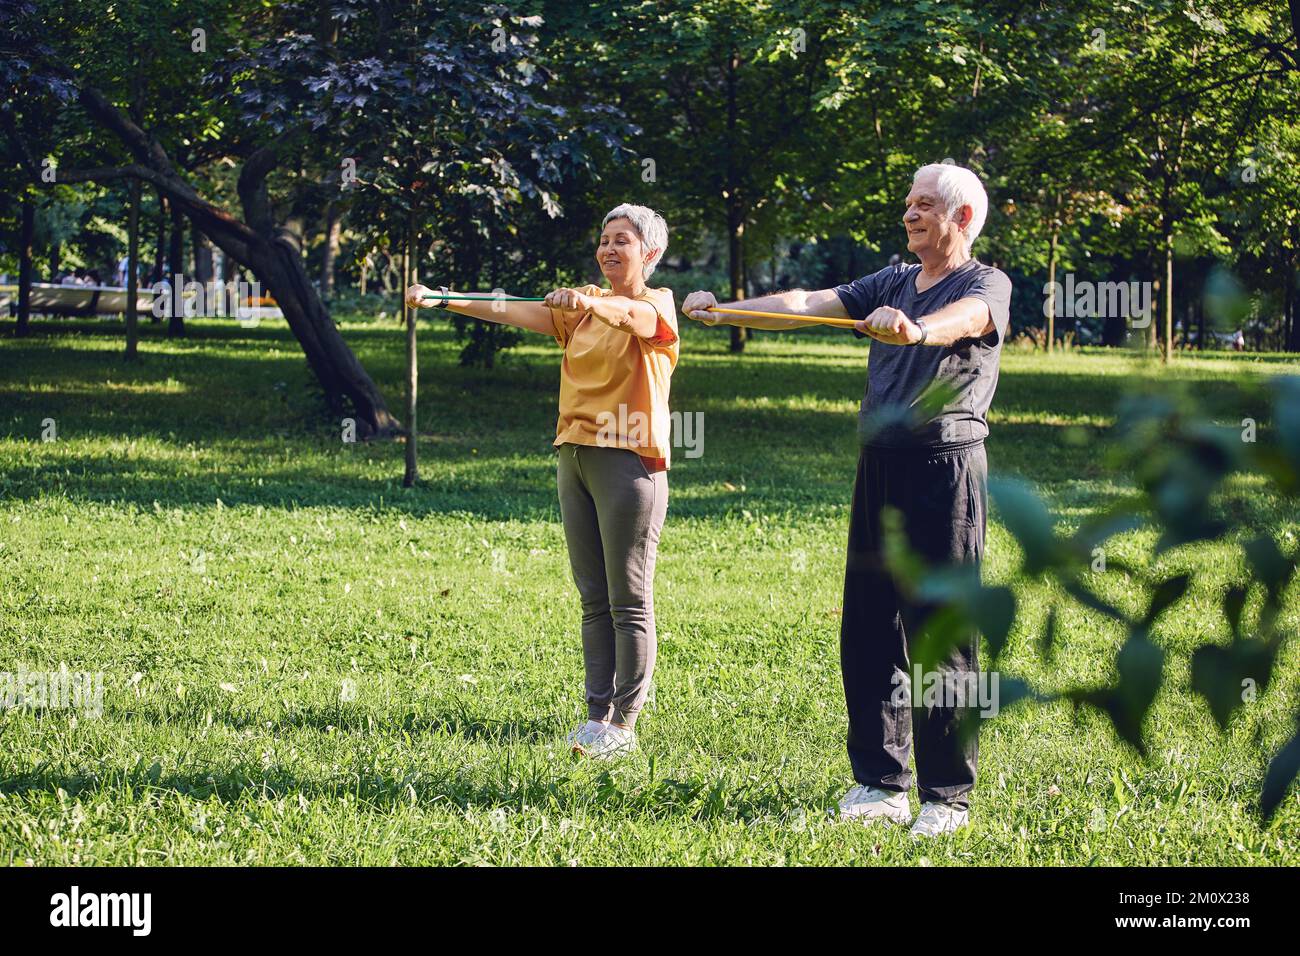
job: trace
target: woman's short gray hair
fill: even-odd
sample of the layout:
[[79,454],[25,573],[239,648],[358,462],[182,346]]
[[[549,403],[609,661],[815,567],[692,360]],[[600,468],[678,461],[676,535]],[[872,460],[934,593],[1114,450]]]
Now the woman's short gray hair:
[[602,230],[612,220],[622,218],[628,219],[643,245],[652,250],[657,250],[657,254],[644,265],[644,277],[649,278],[662,259],[668,243],[668,227],[662,215],[645,206],[624,203],[617,206],[606,215],[602,223]]

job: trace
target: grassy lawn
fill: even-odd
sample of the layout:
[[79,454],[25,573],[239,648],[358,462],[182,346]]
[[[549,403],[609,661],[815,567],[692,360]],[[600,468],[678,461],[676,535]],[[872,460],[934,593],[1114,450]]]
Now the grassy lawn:
[[[553,430],[559,353],[539,337],[490,372],[462,369],[447,325],[422,327],[421,487],[402,490],[402,444],[344,444],[283,325],[244,329],[218,321],[191,323],[191,338],[172,343],[146,323],[140,364],[123,364],[119,329],[106,323],[37,322],[30,340],[0,339],[0,669],[103,671],[103,712],[0,710],[0,862],[14,864],[1164,864],[1300,864],[1300,802],[1294,789],[1268,829],[1253,815],[1265,760],[1289,736],[1300,690],[1300,647],[1284,646],[1282,675],[1222,735],[1188,681],[1188,652],[1208,637],[1228,638],[1218,598],[1245,567],[1236,543],[1178,549],[1161,566],[1203,570],[1193,593],[1158,622],[1155,638],[1170,654],[1169,677],[1149,721],[1150,759],[1117,742],[1105,717],[1059,705],[1011,708],[985,727],[971,829],[952,839],[914,847],[903,832],[834,823],[827,814],[850,782],[838,661],[838,611],[866,345],[823,332],[760,337],[740,359],[725,352],[725,330],[688,329],[673,390],[673,409],[703,415],[703,456],[676,458],[656,588],[660,649],[655,696],[640,725],[642,751],[613,768],[577,761],[561,737],[583,715],[578,614],[554,492]],[[1032,479],[1068,527],[1126,490],[1102,454],[1117,398],[1131,382],[1159,376],[1195,392],[1221,422],[1269,418],[1255,385],[1271,374],[1300,374],[1300,362],[1277,356],[1182,357],[1169,372],[1118,354],[1008,354],[991,420],[990,470]],[[1107,680],[1122,631],[1092,611],[1065,612],[1063,645],[1050,665],[1035,653],[1049,586],[1016,581],[1022,611],[1000,669],[1044,689]],[[403,336],[394,324],[343,321],[344,333],[397,410],[402,396]],[[1300,517],[1244,479],[1222,505],[1293,546]],[[1013,539],[993,522],[985,578],[1011,582],[1019,558]],[[1119,572],[1101,576],[1097,591],[1132,611],[1142,598]],[[1115,540],[1118,555],[1146,564],[1155,535],[1142,529]],[[1285,626],[1300,624],[1300,589],[1292,585]],[[41,442],[43,420],[53,418],[57,440]]]

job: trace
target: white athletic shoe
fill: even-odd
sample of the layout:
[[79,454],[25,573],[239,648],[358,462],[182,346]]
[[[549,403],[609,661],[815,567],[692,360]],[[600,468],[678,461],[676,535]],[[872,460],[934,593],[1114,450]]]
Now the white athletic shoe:
[[865,823],[880,819],[903,825],[911,824],[912,818],[907,793],[890,791],[868,786],[854,786],[839,802],[840,818],[846,820],[859,820]]
[[915,822],[909,831],[913,838],[919,839],[953,832],[969,824],[969,812],[941,802],[925,802]]
[[566,744],[575,749],[591,743],[600,731],[593,728],[593,722],[585,721],[564,737]]
[[592,759],[601,760],[617,759],[635,750],[637,745],[635,733],[631,730],[615,726],[611,724],[589,738],[573,743],[573,752]]

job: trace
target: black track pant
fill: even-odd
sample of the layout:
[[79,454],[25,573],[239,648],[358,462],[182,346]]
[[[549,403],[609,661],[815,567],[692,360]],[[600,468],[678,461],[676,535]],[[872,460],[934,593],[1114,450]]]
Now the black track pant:
[[[902,793],[910,789],[909,752],[914,749],[919,795],[923,801],[939,801],[965,808],[976,776],[977,743],[973,736],[964,746],[958,736],[959,707],[915,707],[897,701],[895,673],[912,675],[909,648],[934,606],[913,604],[898,591],[883,564],[881,514],[886,505],[900,511],[910,547],[932,565],[981,562],[986,528],[987,465],[983,443],[956,449],[884,450],[865,447],[860,454],[852,502],[841,630],[841,666],[849,720],[847,746],[854,777],[858,783]],[[946,665],[959,675],[977,669],[975,636],[951,653]]]

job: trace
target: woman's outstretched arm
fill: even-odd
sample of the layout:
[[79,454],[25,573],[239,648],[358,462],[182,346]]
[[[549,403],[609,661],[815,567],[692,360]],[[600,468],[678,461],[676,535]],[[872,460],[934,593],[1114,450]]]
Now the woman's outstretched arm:
[[[511,326],[552,336],[557,333],[550,309],[542,302],[514,302],[501,299],[472,301],[449,299],[442,307],[448,310],[479,319]],[[426,308],[440,304],[442,293],[417,283],[406,290],[406,303],[413,308]]]
[[546,299],[548,305],[567,311],[590,311],[595,318],[616,329],[647,339],[653,338],[657,334],[659,326],[659,316],[654,306],[646,301],[622,296],[588,296],[576,289],[560,288],[549,293]]

